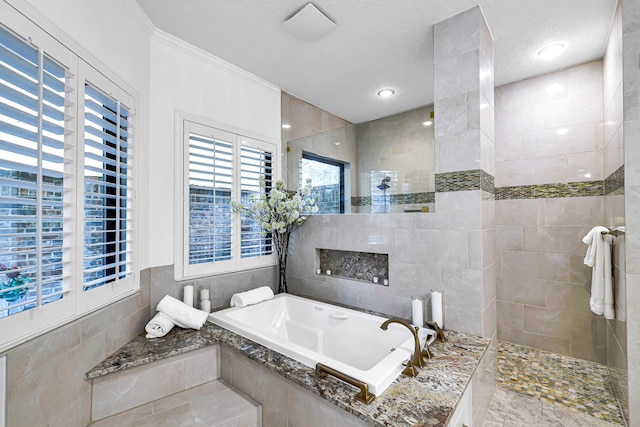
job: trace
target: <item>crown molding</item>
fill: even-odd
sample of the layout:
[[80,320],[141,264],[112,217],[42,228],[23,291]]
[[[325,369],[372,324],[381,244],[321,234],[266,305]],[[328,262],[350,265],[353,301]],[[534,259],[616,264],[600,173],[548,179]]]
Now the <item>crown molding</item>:
[[156,28],[151,38],[156,41],[176,50],[180,51],[209,65],[213,66],[221,70],[232,74],[239,75],[271,89],[280,92],[280,87],[220,58],[219,58],[208,52],[191,44],[160,29]]

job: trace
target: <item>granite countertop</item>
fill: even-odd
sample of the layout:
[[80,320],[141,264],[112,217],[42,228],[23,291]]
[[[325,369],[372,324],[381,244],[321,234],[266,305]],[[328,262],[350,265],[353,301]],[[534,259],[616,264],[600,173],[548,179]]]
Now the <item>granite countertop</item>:
[[162,338],[148,339],[143,335],[137,337],[87,373],[85,379],[91,379],[218,343],[223,344],[305,388],[375,426],[445,426],[481,358],[490,343],[488,339],[453,331],[446,331],[447,343],[436,341],[430,347],[434,357],[426,362],[426,367],[420,368],[418,377],[411,378],[401,375],[379,396],[369,406],[354,399],[357,389],[332,377],[318,381],[314,369],[214,324],[208,322],[198,331],[174,327],[169,334]]

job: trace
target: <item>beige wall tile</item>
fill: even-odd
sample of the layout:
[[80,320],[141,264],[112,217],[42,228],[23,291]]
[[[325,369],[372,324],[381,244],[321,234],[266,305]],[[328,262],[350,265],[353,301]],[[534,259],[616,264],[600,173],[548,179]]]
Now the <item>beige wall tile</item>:
[[545,307],[583,314],[588,314],[590,311],[589,307],[590,289],[584,286],[565,282],[561,282],[547,281],[545,285]]

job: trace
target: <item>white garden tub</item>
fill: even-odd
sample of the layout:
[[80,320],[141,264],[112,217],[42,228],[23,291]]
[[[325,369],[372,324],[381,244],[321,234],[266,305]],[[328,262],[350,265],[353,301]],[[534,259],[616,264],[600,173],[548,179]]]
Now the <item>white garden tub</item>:
[[398,324],[390,324],[387,331],[383,331],[379,326],[388,319],[287,294],[278,294],[271,300],[242,308],[234,307],[213,313],[209,317],[210,321],[313,368],[320,363],[368,384],[370,393],[380,395],[403,370],[402,363],[410,359],[414,348],[414,340],[408,328]]

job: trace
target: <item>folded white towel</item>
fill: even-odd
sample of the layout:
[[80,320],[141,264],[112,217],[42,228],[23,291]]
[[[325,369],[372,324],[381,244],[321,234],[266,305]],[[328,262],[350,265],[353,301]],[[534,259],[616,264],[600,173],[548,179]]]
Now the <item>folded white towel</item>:
[[258,288],[248,291],[232,295],[230,306],[243,307],[250,305],[256,304],[263,301],[272,299],[275,296],[271,288],[267,286],[262,287]]
[[166,295],[160,302],[157,307],[157,310],[163,313],[171,319],[173,323],[183,328],[189,328],[198,330],[203,326],[207,319],[209,313],[190,307],[179,300],[168,295]]
[[171,319],[162,312],[158,312],[147,324],[144,329],[147,333],[146,338],[159,338],[165,336],[175,325]]

